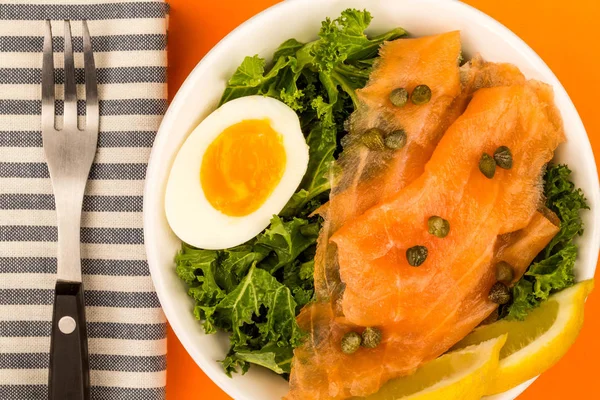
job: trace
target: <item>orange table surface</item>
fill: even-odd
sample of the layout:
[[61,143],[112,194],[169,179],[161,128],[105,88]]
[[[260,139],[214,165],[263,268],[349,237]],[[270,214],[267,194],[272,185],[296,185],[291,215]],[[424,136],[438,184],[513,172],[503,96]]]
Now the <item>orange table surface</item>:
[[[600,53],[597,42],[600,38],[598,23],[600,19],[600,0],[466,0],[465,2],[481,10],[501,22],[521,37],[546,61],[565,87],[579,111],[591,140],[596,157],[596,165],[600,160],[600,113],[598,109],[598,95],[600,91]],[[169,93],[172,98],[186,77],[201,58],[228,33],[241,23],[257,13],[279,1],[273,0],[170,0],[171,7],[169,41]],[[559,363],[541,376],[522,396],[518,400],[551,399],[583,399],[600,398],[600,380],[597,376],[597,364],[600,357],[600,293],[593,293],[586,305],[586,320],[582,331],[576,343]],[[230,399],[201,370],[188,355],[173,332],[169,331],[168,348],[167,400],[209,399],[213,400]]]

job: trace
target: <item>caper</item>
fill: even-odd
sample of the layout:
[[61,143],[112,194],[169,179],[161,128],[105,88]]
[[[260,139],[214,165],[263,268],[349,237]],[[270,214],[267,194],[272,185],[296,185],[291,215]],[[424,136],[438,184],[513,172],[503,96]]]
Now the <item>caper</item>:
[[367,327],[362,334],[362,346],[368,348],[373,348],[377,347],[380,343],[382,338],[382,332],[378,328],[372,327]]
[[371,150],[384,150],[383,136],[383,132],[376,128],[372,128],[367,131],[361,136],[361,140],[364,145]]
[[405,88],[398,88],[396,89],[395,89],[391,92],[389,97],[392,104],[397,107],[403,107],[407,103],[409,95],[408,92]]
[[423,246],[418,245],[410,248],[406,250],[406,255],[409,265],[417,267],[423,264],[427,258],[428,252],[427,248]]
[[480,323],[480,325],[487,325],[496,322],[499,318],[499,313],[497,307],[489,316]]
[[386,147],[394,150],[403,148],[407,142],[407,136],[404,130],[400,129],[393,132],[386,137],[384,142]]
[[494,177],[496,168],[496,163],[494,159],[489,155],[487,153],[483,153],[480,160],[479,165],[479,169],[488,179],[492,179]]
[[430,88],[426,85],[417,85],[413,91],[411,97],[412,102],[416,105],[420,105],[427,104],[431,99],[432,93]]
[[500,261],[500,262],[496,264],[496,270],[495,277],[496,275],[496,280],[504,283],[509,285],[513,281],[514,277],[514,270],[512,266],[508,263],[504,261]]
[[351,354],[357,351],[361,344],[362,340],[361,335],[356,332],[347,332],[342,338],[341,343],[341,347],[342,351],[346,354]]
[[507,169],[511,169],[513,164],[512,154],[509,148],[505,146],[500,146],[494,153],[494,159],[496,163],[500,168]]
[[504,283],[500,282],[496,282],[492,287],[488,295],[489,300],[497,304],[505,304],[509,302],[511,298],[511,294],[510,290]]
[[439,238],[445,238],[448,234],[450,229],[450,225],[448,221],[438,216],[433,216],[428,219],[428,229],[429,233]]

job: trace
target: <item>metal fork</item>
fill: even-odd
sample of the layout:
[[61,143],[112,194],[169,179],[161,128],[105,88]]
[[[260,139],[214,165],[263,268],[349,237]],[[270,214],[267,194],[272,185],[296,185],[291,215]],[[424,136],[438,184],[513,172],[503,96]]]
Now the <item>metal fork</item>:
[[96,74],[90,36],[86,21],[83,21],[83,42],[85,69],[86,107],[86,124],[84,129],[78,129],[77,99],[73,50],[70,21],[64,21],[64,127],[58,131],[55,126],[55,94],[51,22],[46,20],[42,72],[42,132],[43,144],[55,198],[58,226],[57,280],[55,288],[50,353],[49,400],[89,399],[89,367],[85,313],[80,254],[80,227],[83,198],[87,180],[96,151],[99,126],[99,113]]

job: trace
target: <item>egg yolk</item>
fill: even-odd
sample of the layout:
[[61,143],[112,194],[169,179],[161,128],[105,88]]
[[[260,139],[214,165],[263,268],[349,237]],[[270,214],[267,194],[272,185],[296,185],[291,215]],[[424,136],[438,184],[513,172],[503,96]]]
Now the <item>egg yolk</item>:
[[245,216],[257,210],[269,197],[282,178],[286,165],[286,154],[281,135],[273,129],[269,120],[246,120],[225,129],[208,147],[203,158],[200,173],[201,184],[206,198],[214,208],[229,216]]

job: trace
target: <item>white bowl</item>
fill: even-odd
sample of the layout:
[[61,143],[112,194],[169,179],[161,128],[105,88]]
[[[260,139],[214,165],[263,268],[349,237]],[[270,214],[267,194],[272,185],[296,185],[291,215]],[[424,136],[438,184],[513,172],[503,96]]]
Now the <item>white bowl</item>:
[[[600,198],[598,178],[592,151],[585,129],[575,108],[559,81],[537,54],[512,32],[488,16],[458,1],[441,0],[289,0],[272,7],[243,24],[224,39],[198,64],[178,92],[163,121],[155,141],[147,172],[144,205],[144,230],[147,256],[155,287],[166,315],[175,333],[195,361],[214,382],[235,399],[280,399],[287,391],[287,382],[263,368],[252,367],[248,374],[231,379],[226,376],[217,360],[222,359],[228,350],[227,335],[205,335],[200,324],[192,314],[193,300],[187,296],[185,284],[176,276],[173,259],[181,243],[170,229],[164,213],[164,192],[170,168],[180,146],[196,125],[216,107],[227,81],[245,56],[257,54],[269,58],[279,44],[290,38],[306,41],[314,40],[325,17],[337,17],[341,11],[349,7],[367,9],[375,16],[369,32],[376,34],[400,26],[408,30],[414,37],[454,30],[461,30],[463,47],[467,54],[481,53],[486,60],[509,62],[516,65],[530,78],[535,78],[553,85],[557,104],[562,113],[569,142],[561,146],[557,154],[557,160],[567,162],[573,171],[576,183],[585,190],[592,210],[585,213],[586,228],[585,235],[579,241],[581,246],[577,266],[577,276],[579,280],[593,277],[600,243],[600,227],[596,222],[600,221]],[[513,399],[527,387],[531,381],[495,398],[504,400]]]

